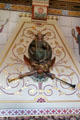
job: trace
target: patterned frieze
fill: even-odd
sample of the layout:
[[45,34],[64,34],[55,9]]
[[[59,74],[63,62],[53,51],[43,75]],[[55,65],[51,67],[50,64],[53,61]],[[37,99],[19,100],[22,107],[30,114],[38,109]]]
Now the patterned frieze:
[[[77,108],[53,108],[49,109],[51,108],[47,108],[45,109],[6,109],[0,110],[0,117],[8,116],[6,117],[17,116],[26,116],[24,117],[29,116],[37,116],[35,117],[42,116],[47,116],[45,117],[50,116],[52,116],[53,115],[57,117],[61,116],[65,117],[63,116],[65,116],[66,119],[64,120],[80,120],[76,118],[80,118],[79,113],[80,115],[80,108],[75,109]],[[69,115],[71,119],[67,119],[69,118]],[[77,117],[72,117],[72,116],[76,116]],[[4,120],[2,118],[0,120]],[[61,118],[63,117],[59,117]],[[57,120],[59,120],[58,118]],[[62,120],[64,119],[60,119]]]
[[[24,12],[22,11],[29,12],[31,13],[32,11],[32,7],[31,6],[21,5],[12,4],[0,3],[0,9],[7,10],[16,11],[20,11]],[[49,14],[53,15],[57,15],[70,16],[79,17],[80,15],[80,11],[72,11],[68,10],[67,12],[67,10],[65,11],[61,9],[58,9],[48,8],[48,14],[51,15]]]
[[33,0],[32,3],[34,5],[40,5],[49,6],[49,0]]

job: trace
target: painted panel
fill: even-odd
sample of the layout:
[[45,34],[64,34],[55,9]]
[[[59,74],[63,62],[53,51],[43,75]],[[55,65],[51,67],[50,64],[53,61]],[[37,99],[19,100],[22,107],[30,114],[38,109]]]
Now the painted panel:
[[47,7],[41,6],[35,6],[37,5],[33,6],[33,7],[32,11],[33,9],[32,14],[34,15],[32,15],[34,19],[38,19],[42,20],[40,19],[44,20],[47,19]]
[[[56,107],[60,106],[61,107],[72,107],[75,105],[77,108],[80,104],[80,72],[79,70],[80,66],[76,60],[65,40],[65,39],[60,30],[55,20],[48,20],[47,22],[43,21],[37,22],[37,21],[32,22],[30,18],[26,18],[21,20],[18,26],[8,42],[3,54],[1,54],[0,61],[1,66],[0,71],[0,96],[0,104],[1,108],[7,107],[10,108],[18,108],[20,104],[20,106],[26,108],[30,107],[31,108],[37,108],[52,107],[52,106]],[[26,77],[10,83],[9,84],[8,79],[11,79],[17,76],[21,73],[24,73],[29,71],[28,67],[26,66],[24,62],[23,57],[24,53],[27,57],[28,55],[28,47],[30,43],[34,38],[34,34],[38,34],[38,32],[41,32],[41,34],[47,34],[44,38],[45,41],[49,43],[52,49],[52,53],[53,53],[52,57],[56,56],[56,62],[51,72],[56,74],[56,76],[64,80],[65,81],[76,85],[76,89],[73,89],[69,86],[66,85],[61,82],[56,80],[57,79],[51,80],[50,78],[46,80],[48,81],[42,82],[38,82],[32,78],[30,77]]]

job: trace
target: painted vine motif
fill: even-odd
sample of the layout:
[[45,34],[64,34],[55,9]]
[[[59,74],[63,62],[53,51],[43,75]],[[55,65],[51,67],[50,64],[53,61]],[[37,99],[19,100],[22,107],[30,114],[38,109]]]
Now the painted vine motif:
[[[57,40],[58,36],[56,31],[53,26],[39,23],[34,23],[36,24],[32,24],[27,27],[28,26],[23,27],[21,32],[18,37],[18,41],[15,42],[10,50],[8,55],[9,57],[5,58],[8,60],[4,62],[4,67],[2,67],[0,71],[0,75],[4,81],[1,81],[0,88],[0,94],[12,95],[12,96],[16,95],[27,94],[25,95],[30,97],[29,98],[36,102],[45,102],[49,101],[47,97],[55,96],[59,96],[62,97],[63,95],[68,96],[75,95],[79,97],[80,97],[80,84],[79,77],[77,73],[68,61],[68,59],[66,55],[66,52],[63,46],[59,44],[59,43]],[[76,85],[76,87],[73,91],[70,87],[55,79],[54,80],[48,79],[47,80],[42,82],[40,81],[37,82],[37,80],[30,77],[26,77],[20,80],[15,81],[11,83],[8,83],[8,79],[18,76],[20,74],[26,72],[24,71],[29,71],[29,69],[25,64],[23,59],[23,55],[26,54],[28,57],[28,47],[31,42],[34,38],[33,32],[35,34],[39,33],[37,32],[41,32],[41,34],[43,34],[48,33],[44,36],[44,40],[48,42],[50,45],[52,49],[52,57],[56,56],[56,62],[52,69],[52,73],[54,73],[59,77],[65,81],[69,82],[70,83],[75,83]],[[77,81],[74,80],[76,79]],[[5,73],[5,77],[4,75]],[[32,97],[33,95],[33,99]]]

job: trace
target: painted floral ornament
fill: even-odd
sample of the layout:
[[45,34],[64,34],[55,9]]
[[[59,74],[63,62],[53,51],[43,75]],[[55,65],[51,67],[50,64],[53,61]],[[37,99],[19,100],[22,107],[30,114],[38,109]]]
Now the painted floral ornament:
[[[47,80],[49,78],[53,79],[55,78],[63,82],[73,88],[75,88],[75,85],[73,85],[67,82],[56,77],[55,74],[50,73],[51,68],[52,68],[55,63],[56,57],[53,57],[52,59],[52,50],[50,45],[44,40],[44,36],[46,36],[47,32],[46,34],[42,34],[39,32],[36,34],[35,35],[32,31],[30,32],[29,30],[29,33],[33,34],[35,36],[31,43],[30,44],[28,48],[28,54],[29,58],[24,55],[24,60],[25,64],[29,67],[30,70],[31,71],[23,74],[21,74],[17,77],[12,79],[8,79],[8,83],[9,82],[19,79],[23,79],[21,78],[28,76],[32,76],[32,79],[38,82],[43,82]],[[57,53],[59,54],[60,52],[58,49]],[[22,50],[22,48],[19,49]]]

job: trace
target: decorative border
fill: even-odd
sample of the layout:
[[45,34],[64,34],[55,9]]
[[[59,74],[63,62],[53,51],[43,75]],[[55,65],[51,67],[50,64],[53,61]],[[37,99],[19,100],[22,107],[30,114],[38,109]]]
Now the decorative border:
[[56,116],[63,115],[67,115],[65,116],[72,115],[79,115],[80,113],[80,108],[54,108],[50,109],[46,108],[47,109],[6,109],[0,110],[0,117],[4,116],[8,116],[6,117],[11,116],[27,116],[25,115],[32,116],[39,116],[46,115],[44,116],[53,115],[58,115]]
[[0,3],[0,9],[9,10],[16,11],[14,10],[18,11],[22,11],[31,12],[32,7],[30,6],[22,5],[10,4],[4,3]]
[[[32,10],[32,7],[30,6],[20,5],[12,4],[0,3],[0,9],[7,10],[17,11],[21,11],[24,12],[22,11],[26,12],[30,12],[31,14]],[[80,11],[74,11],[64,10],[66,11],[59,9],[48,8],[48,14],[54,15],[58,15],[69,16],[80,17]]]
[[49,0],[44,0],[46,1],[42,0],[32,0],[32,5],[39,5],[44,6],[45,4],[46,7],[49,6]]

